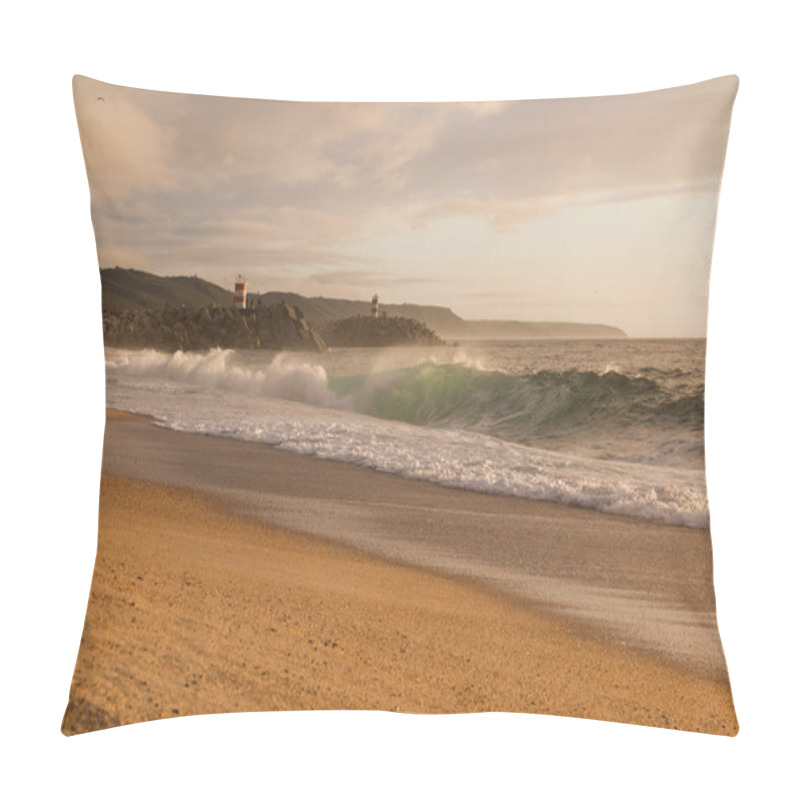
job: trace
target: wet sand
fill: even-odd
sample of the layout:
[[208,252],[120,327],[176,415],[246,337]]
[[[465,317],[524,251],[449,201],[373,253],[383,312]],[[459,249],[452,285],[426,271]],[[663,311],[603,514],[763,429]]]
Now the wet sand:
[[64,726],[66,733],[182,714],[305,708],[371,708],[416,712],[525,711],[612,720],[732,735],[738,730],[716,626],[708,532],[658,525],[550,504],[451,490],[345,465],[292,455],[264,446],[165,430],[133,416],[110,414],[105,438],[98,557],[85,629]]

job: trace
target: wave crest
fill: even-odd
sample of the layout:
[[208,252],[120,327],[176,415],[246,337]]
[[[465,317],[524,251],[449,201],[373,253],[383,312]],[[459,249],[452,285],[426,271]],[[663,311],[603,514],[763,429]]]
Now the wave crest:
[[422,426],[475,432],[519,444],[564,450],[600,458],[618,458],[640,462],[700,465],[703,455],[704,389],[669,390],[656,372],[627,376],[609,366],[602,370],[543,370],[521,375],[486,369],[475,363],[440,363],[431,360],[401,369],[385,369],[359,375],[329,376],[324,367],[298,360],[295,355],[279,353],[267,364],[247,367],[237,363],[234,351],[217,349],[206,352],[165,354],[154,351],[117,351],[108,360],[109,373],[168,381],[181,385],[291,401]]

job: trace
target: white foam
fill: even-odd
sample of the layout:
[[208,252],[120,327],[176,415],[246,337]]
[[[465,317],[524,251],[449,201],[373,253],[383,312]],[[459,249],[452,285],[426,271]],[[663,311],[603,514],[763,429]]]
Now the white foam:
[[551,501],[692,527],[708,527],[708,511],[703,471],[573,457],[512,443],[470,432],[426,428],[368,417],[337,408],[342,402],[329,391],[324,368],[295,363],[278,356],[262,370],[244,370],[229,364],[230,355],[222,350],[203,355],[179,353],[168,355],[144,351],[140,353],[115,352],[108,359],[108,405],[153,416],[164,425],[177,430],[225,436],[272,445],[296,453],[352,463],[407,477],[459,488]]
[[122,373],[127,376],[179,382],[190,386],[208,389],[219,389],[251,396],[261,396],[291,400],[323,406],[337,407],[341,402],[328,388],[327,374],[323,366],[291,361],[285,353],[278,353],[271,362],[258,369],[250,369],[233,364],[233,350],[214,349],[203,353],[187,353],[179,351],[169,354],[151,350],[131,351],[113,351],[107,359],[107,371],[110,376],[117,377]]

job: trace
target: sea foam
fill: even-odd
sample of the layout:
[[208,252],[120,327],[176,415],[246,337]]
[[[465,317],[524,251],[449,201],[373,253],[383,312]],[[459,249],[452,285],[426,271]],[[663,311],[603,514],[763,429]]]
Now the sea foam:
[[[545,421],[555,416],[571,436],[579,420],[586,417],[586,430],[600,417],[621,413],[614,403],[641,404],[644,414],[662,391],[650,378],[629,378],[612,370],[605,374],[589,371],[516,375],[478,369],[473,365],[424,363],[398,369],[329,377],[324,367],[283,353],[259,365],[241,366],[229,350],[204,353],[161,354],[150,351],[109,351],[107,357],[109,405],[154,416],[161,424],[174,429],[229,437],[272,445],[296,453],[351,463],[407,477],[459,488],[555,502],[693,527],[708,526],[708,511],[703,471],[557,451],[490,434],[527,424],[536,413]],[[676,399],[661,397],[666,408]]]

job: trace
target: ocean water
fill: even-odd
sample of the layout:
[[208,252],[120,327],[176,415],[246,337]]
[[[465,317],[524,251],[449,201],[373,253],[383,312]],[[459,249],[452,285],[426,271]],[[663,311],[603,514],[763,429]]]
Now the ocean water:
[[297,453],[347,462],[452,487],[546,500],[691,527],[708,527],[703,438],[705,340],[626,340],[472,342],[440,348],[336,349],[320,354],[222,350],[194,353],[106,349],[107,405],[148,415],[169,428],[264,443]]

